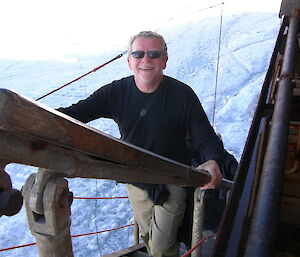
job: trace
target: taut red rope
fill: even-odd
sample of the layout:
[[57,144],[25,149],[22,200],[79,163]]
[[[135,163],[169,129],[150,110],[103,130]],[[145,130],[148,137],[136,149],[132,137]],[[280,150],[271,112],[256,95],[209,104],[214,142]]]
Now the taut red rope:
[[180,257],[186,257],[191,254],[194,250],[207,240],[212,237],[216,236],[216,233],[215,235],[211,235],[206,237],[202,239],[194,246],[188,251],[184,254]]
[[124,51],[124,52],[120,54],[103,64],[86,73],[79,77],[63,85],[58,88],[57,88],[46,94],[36,99],[36,101],[38,101],[43,98],[63,88],[77,81],[93,72],[94,72],[100,69],[110,63],[119,58],[123,56],[127,51]]
[[[70,237],[76,238],[74,237],[79,237],[84,236],[96,234],[107,232],[108,232],[124,228],[135,225],[133,224],[127,224],[129,225],[125,225],[120,227],[104,230],[96,232],[87,233],[79,235],[74,235]],[[31,244],[26,244],[12,247],[0,249],[0,252],[4,251],[11,250],[24,247],[36,245],[36,243],[29,243]]]

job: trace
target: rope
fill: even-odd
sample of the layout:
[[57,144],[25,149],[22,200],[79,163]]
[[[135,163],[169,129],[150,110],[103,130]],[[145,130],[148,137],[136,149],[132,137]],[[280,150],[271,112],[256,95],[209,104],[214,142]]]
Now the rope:
[[93,72],[97,72],[96,71],[102,68],[108,64],[118,59],[124,55],[127,51],[124,51],[124,52],[120,54],[103,64],[86,73],[75,79],[63,85],[58,88],[57,88],[46,94],[36,99],[36,101],[38,101],[47,96],[67,86],[77,81]]
[[218,51],[217,60],[216,77],[215,84],[214,101],[213,111],[212,126],[214,127],[215,118],[216,108],[216,104],[217,90],[218,84],[219,66],[220,53],[221,41],[222,32],[223,14],[223,4],[225,3],[222,3],[221,14],[220,19],[219,36]]
[[[55,89],[40,97],[35,100],[38,101],[50,95],[71,84],[96,71],[102,68],[108,64],[122,57],[127,51],[125,51],[123,52],[105,63],[84,74],[77,78]],[[209,9],[214,8],[220,5],[224,6],[224,2],[222,2],[222,3],[211,6],[195,11],[194,13],[201,12]],[[170,21],[174,19],[174,17],[173,17],[168,20]],[[158,29],[154,30],[157,31]],[[214,120],[214,117],[213,118]]]
[[72,199],[80,199],[95,200],[100,200],[115,199],[126,199],[129,197],[125,197],[126,196],[122,197],[75,197]]
[[[98,228],[97,220],[98,218],[97,211],[98,205],[98,201],[94,201],[95,208],[94,209],[94,215],[95,229],[96,231],[100,230]],[[97,233],[96,240],[97,244],[100,255],[100,256],[104,255],[102,253],[102,249],[101,249],[99,240],[99,236]],[[95,194],[98,195],[98,179],[96,179],[95,182]]]
[[[186,13],[182,15],[176,16],[174,16],[168,19],[168,22],[170,22],[175,19],[177,19],[181,17],[189,16],[189,15],[197,13],[208,10],[209,9],[215,8],[219,6],[224,4],[224,2],[222,2],[218,4],[212,6],[206,7],[202,9],[197,10],[192,12]],[[158,28],[154,31],[158,31],[160,29]]]
[[211,235],[206,237],[202,239],[188,251],[180,257],[186,257],[191,254],[194,250],[207,240],[210,238],[214,237],[215,236],[217,235],[215,234],[213,235]]
[[221,5],[223,6],[224,4],[224,2],[222,2],[213,6],[207,7],[203,9],[201,9],[197,11],[195,11],[195,13],[198,12],[200,12],[210,9],[217,7]]
[[[78,235],[74,235],[70,237],[76,238],[74,237],[79,237],[84,236],[97,234],[101,233],[108,232],[124,228],[135,225],[133,224],[134,223],[130,224],[119,227],[111,229],[104,230],[96,232],[87,233]],[[0,249],[0,252],[4,251],[11,250],[24,247],[36,245],[36,243],[29,243],[31,244],[26,244],[12,247]]]
[[124,228],[135,225],[133,224],[134,223],[130,224],[116,228],[104,230],[103,231],[93,232],[84,234],[71,236],[71,237],[76,238],[74,237],[79,237],[84,236],[97,234],[101,233],[108,232]]
[[0,252],[10,250],[24,247],[36,245],[36,243],[29,243],[31,244],[27,244],[13,247],[6,248],[0,249]]

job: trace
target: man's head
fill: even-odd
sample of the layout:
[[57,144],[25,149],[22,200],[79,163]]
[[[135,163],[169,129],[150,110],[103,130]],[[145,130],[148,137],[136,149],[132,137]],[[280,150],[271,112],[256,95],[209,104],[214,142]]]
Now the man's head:
[[135,35],[130,39],[128,51],[128,64],[134,75],[135,80],[136,84],[141,91],[148,93],[155,91],[159,85],[163,77],[163,69],[165,69],[168,58],[167,51],[167,47],[165,41],[162,36],[154,32],[148,31],[144,31]]
[[168,56],[167,50],[167,46],[165,41],[163,37],[159,34],[155,32],[149,31],[142,31],[135,35],[130,38],[128,49],[128,54],[129,56],[132,52],[132,45],[135,40],[135,39],[140,38],[151,38],[158,39],[161,45],[161,51],[164,56]]

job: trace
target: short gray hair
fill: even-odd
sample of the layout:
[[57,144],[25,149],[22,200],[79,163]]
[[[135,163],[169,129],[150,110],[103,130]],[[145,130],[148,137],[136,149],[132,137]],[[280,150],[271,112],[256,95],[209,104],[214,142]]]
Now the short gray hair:
[[149,31],[142,31],[137,34],[131,37],[129,42],[128,51],[129,56],[132,52],[132,45],[135,39],[140,38],[155,38],[159,40],[160,41],[162,54],[165,56],[168,56],[167,50],[167,46],[165,41],[163,37],[159,34],[155,32]]

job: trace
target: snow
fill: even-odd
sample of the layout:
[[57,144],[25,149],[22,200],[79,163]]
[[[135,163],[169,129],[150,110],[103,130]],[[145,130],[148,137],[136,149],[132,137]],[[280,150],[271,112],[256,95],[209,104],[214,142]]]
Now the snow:
[[[216,80],[220,19],[218,14],[208,15],[205,19],[201,16],[190,17],[184,19],[174,20],[157,31],[165,37],[168,44],[169,56],[168,64],[165,74],[176,78],[190,85],[198,95],[209,118],[212,122],[215,86],[217,81],[216,110],[214,126],[216,131],[222,135],[225,147],[239,159],[241,155],[264,78],[272,52],[280,24],[277,12],[245,12],[241,13],[224,13],[221,40],[218,76]],[[89,49],[91,53],[69,53],[61,58],[44,58],[40,59],[12,58],[7,55],[0,55],[0,87],[10,89],[28,97],[35,99],[87,72],[114,57],[125,50],[118,45],[99,54],[98,50]],[[74,200],[71,207],[72,217],[71,234],[75,235],[123,226],[132,222],[132,212],[127,198],[113,200]],[[55,108],[68,105],[86,97],[98,88],[112,81],[131,74],[127,66],[126,55],[111,64],[81,80],[41,100],[43,104]],[[73,238],[73,248],[75,256],[100,256],[133,245],[133,227],[111,232],[81,237]],[[19,214],[11,217],[1,216],[0,233],[0,249],[35,242],[35,238],[29,233],[24,206]],[[123,196],[127,195],[124,185],[107,180],[85,179],[68,179],[70,189],[75,196],[88,197],[102,197]],[[10,164],[6,168],[12,179],[14,188],[21,189],[30,173],[36,172],[36,168],[17,164]],[[88,124],[116,137],[119,137],[118,127],[111,120],[101,119]],[[38,256],[36,246],[30,246],[0,253],[0,257],[19,256]],[[129,35],[124,41],[128,40]]]

